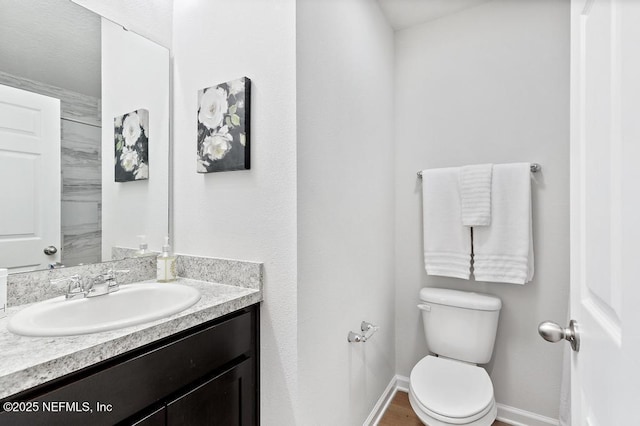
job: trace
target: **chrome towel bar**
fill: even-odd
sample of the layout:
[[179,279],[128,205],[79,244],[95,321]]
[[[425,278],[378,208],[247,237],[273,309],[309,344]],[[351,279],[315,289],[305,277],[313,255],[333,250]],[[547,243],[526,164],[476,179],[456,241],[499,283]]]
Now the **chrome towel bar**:
[[[530,166],[530,171],[533,173],[535,173],[541,170],[541,165],[537,163],[532,163]],[[422,171],[418,171],[417,174],[418,178],[422,179]]]

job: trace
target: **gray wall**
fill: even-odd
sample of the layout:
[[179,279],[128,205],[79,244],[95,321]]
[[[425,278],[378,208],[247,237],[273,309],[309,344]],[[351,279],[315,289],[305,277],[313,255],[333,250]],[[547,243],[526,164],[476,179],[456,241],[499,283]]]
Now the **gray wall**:
[[[297,164],[298,236],[298,365],[301,425],[361,425],[395,373],[395,348],[393,265],[393,179],[393,33],[376,2],[365,0],[345,0],[335,1],[299,0],[297,5],[297,120],[298,160]],[[365,344],[347,343],[348,330],[359,331],[362,319],[380,326],[380,330]]]
[[[569,271],[569,1],[519,1],[496,0],[471,9],[396,33],[396,266],[397,372],[408,377],[414,364],[427,353],[420,315],[416,307],[420,287],[429,286],[478,291],[498,295],[503,303],[493,361],[487,367],[493,382],[497,402],[553,418],[558,418],[563,346],[546,344],[537,334],[538,322],[549,319],[565,323],[567,312]],[[534,175],[533,196],[535,275],[533,282],[523,285],[475,282],[426,275],[423,262],[421,211],[421,187],[415,172],[422,169],[480,163],[500,163],[518,161],[542,163],[542,172]]]
[[[175,2],[173,12],[174,97],[173,124],[174,250],[180,253],[265,262],[264,301],[261,305],[260,343],[261,379],[261,422],[265,425],[296,425],[305,423],[294,418],[298,395],[297,376],[297,248],[296,225],[296,58],[295,0],[195,0]],[[251,128],[251,170],[203,174],[196,173],[197,101],[198,90],[243,76],[252,79]]]

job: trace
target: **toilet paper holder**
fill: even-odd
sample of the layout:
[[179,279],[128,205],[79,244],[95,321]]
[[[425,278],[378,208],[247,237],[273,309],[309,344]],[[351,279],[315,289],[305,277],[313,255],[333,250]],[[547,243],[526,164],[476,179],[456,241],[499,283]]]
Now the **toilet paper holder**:
[[379,327],[363,320],[361,323],[361,329],[362,333],[361,334],[350,331],[348,335],[348,342],[353,343],[366,342],[375,332],[379,330]]

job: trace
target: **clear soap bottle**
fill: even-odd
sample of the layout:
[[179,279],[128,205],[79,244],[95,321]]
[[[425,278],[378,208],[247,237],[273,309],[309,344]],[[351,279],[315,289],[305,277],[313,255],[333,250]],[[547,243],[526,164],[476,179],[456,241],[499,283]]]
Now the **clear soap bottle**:
[[149,254],[148,247],[148,245],[146,241],[146,236],[144,235],[138,235],[139,243],[139,247],[136,251],[134,255],[136,257],[140,257]]
[[170,282],[176,280],[176,258],[171,252],[171,248],[169,244],[169,238],[168,235],[165,239],[165,243],[162,248],[162,252],[157,258],[157,282]]

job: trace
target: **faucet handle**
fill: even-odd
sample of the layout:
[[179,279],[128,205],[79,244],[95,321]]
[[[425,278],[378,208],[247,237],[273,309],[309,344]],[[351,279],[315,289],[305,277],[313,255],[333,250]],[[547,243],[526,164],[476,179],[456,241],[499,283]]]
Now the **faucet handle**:
[[66,297],[67,299],[71,299],[76,297],[80,295],[84,296],[85,290],[82,281],[81,277],[77,274],[71,276],[50,280],[50,284],[55,285],[61,283],[68,282]]
[[119,286],[116,275],[117,274],[129,273],[131,270],[117,270],[111,267],[107,273],[101,276],[108,285],[108,291],[111,292],[117,291],[119,288]]
[[119,270],[112,268],[108,270],[108,271],[105,275],[110,277],[115,278],[116,274],[121,274],[128,273],[131,271],[129,270]]
[[69,284],[69,288],[81,287],[81,277],[77,274],[75,274],[70,276],[57,279],[53,279],[49,280],[50,284],[55,285],[66,282],[70,283]]
[[125,274],[130,272],[130,270],[117,270],[113,268],[110,268],[106,274],[104,274],[105,278],[109,281],[113,281],[117,285],[117,281],[116,274]]

